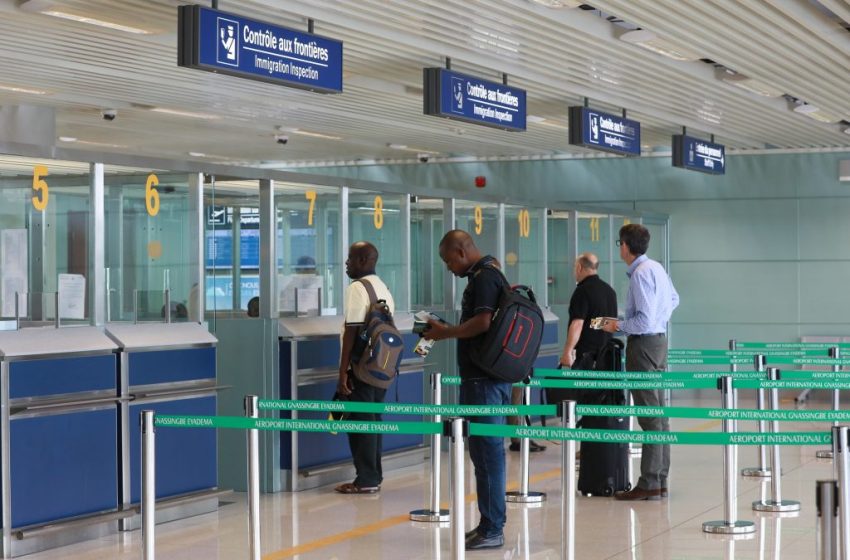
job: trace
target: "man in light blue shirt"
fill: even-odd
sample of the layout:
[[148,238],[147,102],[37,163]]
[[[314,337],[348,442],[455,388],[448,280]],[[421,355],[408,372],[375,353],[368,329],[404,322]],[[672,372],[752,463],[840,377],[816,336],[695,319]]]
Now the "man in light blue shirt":
[[[649,247],[650,233],[643,225],[629,224],[620,228],[618,244],[621,258],[628,266],[629,287],[623,321],[607,321],[602,328],[609,332],[623,332],[627,334],[626,371],[665,371],[667,366],[667,325],[673,311],[679,305],[679,297],[668,275],[661,264],[648,258],[645,254]],[[657,500],[667,496],[667,480],[670,464],[670,445],[654,445],[644,444],[641,462],[641,476],[636,486],[630,491],[616,493],[615,498],[621,500]],[[661,390],[636,390],[631,392],[636,406],[661,406]],[[644,431],[669,431],[668,418],[638,417],[638,423]]]

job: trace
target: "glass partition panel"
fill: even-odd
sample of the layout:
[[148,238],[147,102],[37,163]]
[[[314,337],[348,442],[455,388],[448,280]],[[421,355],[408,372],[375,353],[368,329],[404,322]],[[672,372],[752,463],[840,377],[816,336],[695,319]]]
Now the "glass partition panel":
[[547,224],[549,301],[549,305],[560,305],[569,303],[575,284],[573,268],[574,256],[569,253],[571,231],[570,227],[569,212],[553,210],[548,215]]
[[12,156],[0,156],[0,317],[14,320],[16,293],[20,294],[17,314],[35,323],[52,320],[55,316],[55,305],[43,294],[61,292],[59,313],[63,323],[89,322],[91,304],[88,300],[89,236],[89,222],[91,218],[89,164]]
[[[480,202],[457,200],[455,208],[455,228],[467,231],[474,240],[482,255],[491,255],[498,258],[498,242],[500,229],[498,204]],[[460,309],[462,293],[467,283],[467,279],[455,278],[455,291],[456,295],[455,308]]]
[[640,217],[628,216],[612,215],[611,219],[612,239],[611,248],[613,252],[613,279],[610,284],[615,290],[617,294],[618,304],[618,308],[621,313],[624,312],[629,280],[626,274],[628,267],[620,257],[619,249],[615,244],[619,237],[619,231],[622,226],[632,223],[640,223]]
[[333,315],[342,313],[342,288],[338,285],[345,256],[339,254],[340,238],[340,190],[335,188],[275,182],[275,203],[277,219],[276,234],[276,254],[278,305],[279,314],[287,316],[324,314]]
[[546,280],[543,276],[543,269],[544,259],[542,238],[543,226],[541,218],[542,213],[540,209],[521,206],[514,206],[506,205],[505,210],[505,261],[503,265],[503,269],[510,283],[531,286],[538,298],[538,302],[542,305],[545,298]]
[[411,201],[410,235],[411,279],[411,304],[414,311],[422,309],[429,310],[441,308],[444,304],[444,265],[439,255],[438,245],[445,232],[443,216],[444,200],[416,197]]
[[599,261],[599,276],[607,282],[612,283],[612,257],[617,257],[618,253],[612,251],[614,241],[610,239],[610,217],[606,214],[599,214],[580,212],[576,214],[578,223],[577,254],[581,254],[585,252],[590,252],[596,255]]
[[205,260],[205,307],[208,320],[213,321],[217,317],[248,318],[249,302],[260,294],[259,282],[260,248],[259,182],[255,180],[243,180],[232,178],[211,180],[204,186]]
[[191,230],[193,224],[187,174],[156,170],[144,170],[105,165],[104,174],[105,200],[105,253],[107,296],[107,321],[150,321],[161,322],[166,320],[166,289],[169,293],[171,321],[200,320],[197,316],[199,289],[192,279],[191,263],[193,259],[191,241],[198,233]]
[[386,284],[396,304],[396,311],[402,311],[407,298],[406,294],[405,253],[408,249],[405,233],[408,226],[402,218],[407,202],[407,195],[351,190],[349,194],[349,206],[348,211],[350,243],[367,240],[378,248],[379,256],[376,272]]

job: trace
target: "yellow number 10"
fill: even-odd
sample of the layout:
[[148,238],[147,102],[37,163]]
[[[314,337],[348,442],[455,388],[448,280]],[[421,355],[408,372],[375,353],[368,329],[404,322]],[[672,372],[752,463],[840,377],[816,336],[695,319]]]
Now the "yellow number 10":
[[519,232],[519,236],[522,238],[526,238],[530,237],[530,215],[528,209],[521,209],[518,214]]
[[32,203],[34,208],[39,211],[43,211],[47,207],[49,196],[49,191],[47,183],[42,177],[48,175],[48,170],[47,166],[41,165],[35,165],[33,171],[33,177],[32,188],[35,193],[32,198]]

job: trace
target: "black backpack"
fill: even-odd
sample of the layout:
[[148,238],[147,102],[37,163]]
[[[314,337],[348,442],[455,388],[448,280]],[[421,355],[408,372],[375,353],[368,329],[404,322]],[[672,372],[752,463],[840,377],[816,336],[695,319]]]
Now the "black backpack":
[[513,383],[521,381],[528,377],[538,354],[542,339],[544,323],[543,314],[530,287],[520,285],[511,287],[503,274],[496,267],[489,267],[499,274],[502,280],[502,291],[488,331],[483,334],[477,345],[473,346],[470,356],[474,364],[485,371],[496,380]]
[[394,323],[393,317],[385,300],[377,298],[374,288],[366,279],[359,279],[370,297],[370,307],[365,319],[365,324],[359,334],[356,346],[352,353],[351,368],[354,375],[360,380],[370,385],[386,390],[398,374],[398,370],[403,356],[403,338]]

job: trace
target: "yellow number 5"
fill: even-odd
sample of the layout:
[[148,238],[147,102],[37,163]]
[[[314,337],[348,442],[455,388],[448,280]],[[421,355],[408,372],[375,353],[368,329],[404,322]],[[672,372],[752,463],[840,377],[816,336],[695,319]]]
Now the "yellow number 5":
[[42,177],[48,175],[48,170],[47,166],[41,165],[34,166],[32,188],[35,193],[32,198],[32,203],[34,208],[39,211],[43,211],[47,207],[49,196],[49,191],[47,183]]
[[154,187],[159,184],[158,177],[154,174],[150,174],[147,178],[145,190],[145,202],[147,211],[150,216],[155,216],[158,214],[160,207],[160,200],[158,192]]

